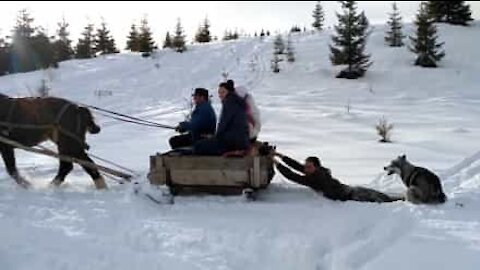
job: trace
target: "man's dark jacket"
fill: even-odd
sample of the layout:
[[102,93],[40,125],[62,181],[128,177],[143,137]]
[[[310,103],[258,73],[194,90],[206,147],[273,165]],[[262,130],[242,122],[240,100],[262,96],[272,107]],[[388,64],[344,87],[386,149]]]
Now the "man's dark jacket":
[[194,110],[191,116],[191,121],[182,122],[179,126],[180,130],[185,131],[189,131],[192,135],[193,143],[201,139],[202,139],[202,135],[211,135],[215,134],[216,124],[216,115],[214,110],[209,101],[207,101],[196,105]]
[[[343,184],[336,179],[332,177],[330,171],[323,167],[318,168],[313,174],[309,175],[301,175],[293,172],[282,164],[277,163],[277,168],[280,172],[284,176],[292,181],[302,185],[307,186],[311,188],[316,191],[322,192],[324,196],[330,199],[335,200],[343,200],[341,201],[349,200],[351,196],[349,187]],[[292,168],[299,172],[303,172],[304,166],[289,157],[283,156],[282,161]]]

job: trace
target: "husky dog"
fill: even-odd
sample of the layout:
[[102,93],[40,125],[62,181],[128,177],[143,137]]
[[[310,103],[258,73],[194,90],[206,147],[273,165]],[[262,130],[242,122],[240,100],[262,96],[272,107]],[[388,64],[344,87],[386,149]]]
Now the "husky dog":
[[401,155],[394,160],[387,166],[383,169],[388,172],[388,176],[395,173],[401,177],[402,181],[407,186],[406,200],[416,204],[424,203],[431,204],[436,204],[443,203],[448,199],[442,190],[442,186],[439,177],[429,170],[425,168],[415,166],[408,162],[405,155]]

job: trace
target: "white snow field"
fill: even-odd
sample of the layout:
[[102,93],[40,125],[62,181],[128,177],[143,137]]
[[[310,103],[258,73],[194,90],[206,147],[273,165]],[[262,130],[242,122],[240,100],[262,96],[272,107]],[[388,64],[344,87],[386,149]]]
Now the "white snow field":
[[[60,63],[60,68],[48,72],[40,71],[0,77],[0,92],[15,97],[34,95],[42,78],[46,78],[52,88],[50,94],[174,126],[185,118],[192,88],[205,87],[211,90],[217,113],[221,109],[216,91],[224,72],[239,85],[245,85],[252,91],[261,110],[264,126],[259,138],[276,145],[278,150],[301,161],[308,156],[316,154],[338,179],[347,184],[368,186],[382,191],[403,192],[405,188],[397,176],[386,176],[382,168],[403,152],[412,163],[429,168],[440,176],[449,201],[445,204],[436,206],[398,202],[386,204],[330,201],[308,189],[290,182],[277,173],[270,187],[254,202],[246,202],[240,197],[203,196],[177,197],[173,205],[160,205],[133,193],[131,185],[108,180],[109,191],[96,191],[89,176],[77,166],[59,189],[47,185],[57,172],[58,160],[16,150],[18,168],[34,185],[29,191],[19,188],[0,165],[0,270],[170,269],[232,269],[379,269],[399,270],[410,269],[480,269],[480,49],[480,22],[466,28],[439,24],[440,41],[445,41],[446,56],[436,70],[412,66],[416,56],[404,48],[388,48],[383,43],[384,27],[376,26],[366,47],[374,62],[364,78],[357,80],[336,79],[335,74],[342,67],[332,67],[328,57],[331,32],[298,34],[293,37],[297,60],[293,63],[281,62],[281,73],[275,74],[270,71],[274,37],[263,40],[248,38],[228,42],[189,46],[189,50],[183,54],[161,50],[152,58],[144,59],[138,54],[120,54],[88,60],[73,60]],[[103,129],[99,135],[88,135],[91,152],[135,170],[143,189],[147,189],[148,155],[168,150],[168,138],[176,134],[172,130],[139,126],[115,121],[96,114],[96,119]],[[380,144],[374,127],[383,116],[394,125],[391,144]],[[96,96],[99,90],[111,92],[111,96]],[[406,25],[407,34],[412,32],[412,25]]]

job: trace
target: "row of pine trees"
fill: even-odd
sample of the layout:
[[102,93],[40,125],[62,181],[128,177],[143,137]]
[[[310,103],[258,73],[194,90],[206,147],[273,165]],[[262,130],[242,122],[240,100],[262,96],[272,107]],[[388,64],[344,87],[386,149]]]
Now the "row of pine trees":
[[[335,34],[332,38],[333,43],[330,47],[330,59],[333,65],[346,65],[347,67],[338,73],[337,78],[355,79],[363,76],[371,64],[370,55],[365,53],[366,42],[370,33],[368,20],[363,12],[358,13],[357,8],[356,1],[340,1],[342,6],[342,13],[337,13],[338,23],[335,27]],[[437,62],[441,60],[446,54],[442,49],[443,43],[437,42],[438,37],[435,22],[443,22],[455,25],[460,25],[467,26],[470,21],[472,21],[470,7],[463,1],[428,1],[421,3],[414,22],[416,29],[415,36],[409,37],[412,45],[407,48],[417,55],[415,65],[426,67],[437,67]],[[386,43],[392,47],[400,47],[404,46],[404,40],[405,36],[402,31],[402,25],[400,13],[395,1],[392,6],[393,11],[390,15],[389,19],[387,23],[388,27],[385,38]],[[318,2],[313,12],[314,22],[312,26],[319,30],[322,30],[324,17],[321,3]]]
[[[26,72],[49,67],[57,67],[59,62],[70,59],[85,59],[107,54],[118,53],[119,51],[105,21],[103,21],[98,29],[94,29],[94,25],[89,23],[83,30],[77,44],[73,48],[68,29],[69,25],[64,19],[58,23],[58,28],[55,36],[48,36],[43,28],[34,26],[34,20],[27,10],[23,9],[19,13],[11,36],[0,38],[0,75],[21,72]],[[158,47],[155,43],[152,32],[146,18],[142,18],[139,26],[132,24],[127,40],[126,49],[133,52],[142,52],[144,56],[148,56]],[[167,32],[162,48],[170,48],[178,52],[183,52],[187,50],[184,31],[179,18],[173,35]],[[198,30],[194,38],[194,42],[203,43],[213,41],[210,31],[210,24],[207,17]],[[223,40],[239,39],[238,31],[226,31]],[[262,30],[261,36],[265,35]]]
[[[58,62],[74,58],[81,59],[94,57],[98,55],[118,53],[114,40],[104,20],[96,31],[93,24],[88,24],[84,29],[74,49],[69,37],[68,24],[64,19],[59,23],[55,36],[49,37],[43,28],[33,26],[33,19],[26,10],[20,10],[16,23],[8,44],[6,38],[0,38],[0,75],[11,73],[30,71],[43,68],[56,67]],[[357,12],[356,1],[340,1],[342,8],[342,13],[337,14],[338,20],[330,49],[330,59],[333,65],[347,65],[336,77],[353,79],[363,76],[368,68],[372,63],[369,55],[365,53],[366,42],[370,32],[368,20],[364,12]],[[443,22],[458,25],[466,25],[472,21],[470,7],[463,1],[429,1],[421,3],[415,22],[416,29],[416,37],[410,37],[413,46],[408,48],[418,55],[415,64],[425,67],[436,67],[436,63],[446,55],[441,49],[443,43],[437,43],[437,30],[434,22]],[[153,39],[151,30],[145,17],[138,27],[133,23],[128,36],[126,49],[135,52],[142,52],[144,56],[148,56],[153,51],[158,48]],[[401,17],[395,2],[388,23],[389,29],[386,34],[385,40],[391,47],[399,47],[404,46]],[[183,52],[187,49],[184,32],[179,18],[173,36],[167,31],[162,48],[170,48],[178,52]],[[206,17],[194,37],[195,42],[204,43],[213,41],[210,31],[210,23]],[[317,1],[312,15],[314,20],[312,25],[317,31],[322,31],[324,27],[324,12],[320,1]],[[237,39],[240,35],[236,32],[226,31],[223,40]],[[269,36],[271,32],[262,30],[259,37]],[[290,32],[301,32],[299,26],[293,26]],[[289,57],[294,60],[293,49]],[[276,52],[277,58],[280,53]]]
[[69,24],[64,19],[58,23],[58,28],[55,36],[48,36],[45,30],[41,27],[35,27],[33,24],[34,20],[25,9],[20,11],[10,37],[11,41],[7,43],[6,38],[0,38],[0,75],[21,72],[25,72],[52,67],[57,67],[59,62],[75,58],[79,59],[95,57],[98,54],[110,54],[119,52],[105,22],[102,22],[99,28],[95,30],[93,24],[88,24],[85,28],[75,48],[72,47],[72,41],[69,37],[70,33],[68,31]]

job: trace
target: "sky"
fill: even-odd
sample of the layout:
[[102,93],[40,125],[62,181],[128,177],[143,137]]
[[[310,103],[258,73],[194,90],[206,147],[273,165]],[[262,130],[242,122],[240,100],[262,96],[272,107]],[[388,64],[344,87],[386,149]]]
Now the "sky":
[[[185,1],[181,2],[165,1],[160,2],[136,1],[111,2],[105,1],[67,1],[63,2],[45,1],[2,1],[0,5],[0,37],[9,35],[19,10],[26,8],[34,19],[34,26],[41,26],[47,29],[49,34],[53,34],[57,28],[57,23],[64,17],[70,25],[71,38],[76,42],[85,26],[90,22],[97,27],[103,18],[115,39],[118,47],[124,49],[127,36],[132,23],[138,24],[145,15],[153,32],[154,39],[157,43],[161,44],[167,31],[173,32],[178,17],[180,18],[188,39],[191,40],[200,23],[207,17],[211,24],[211,32],[220,38],[227,29],[242,31],[252,35],[264,28],[273,33],[280,31],[286,31],[294,25],[310,28],[313,19],[311,15],[315,5],[316,1],[284,1],[280,2],[270,1],[225,1],[219,2],[209,1],[197,2]],[[383,24],[387,19],[393,1],[358,1],[359,10],[364,10],[372,24]],[[405,22],[412,21],[418,8],[420,1],[396,1]],[[327,26],[336,24],[335,11],[339,10],[340,4],[336,1],[322,1],[325,13],[325,23]],[[473,19],[480,19],[480,2],[472,1],[467,1],[471,6]]]

